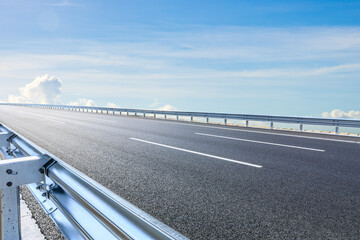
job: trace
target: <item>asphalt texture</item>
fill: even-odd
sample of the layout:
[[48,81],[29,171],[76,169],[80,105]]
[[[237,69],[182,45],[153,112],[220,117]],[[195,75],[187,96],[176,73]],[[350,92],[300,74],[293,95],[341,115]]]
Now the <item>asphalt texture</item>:
[[[0,106],[0,122],[12,128],[41,147],[52,153],[130,202],[191,239],[360,239],[360,138],[343,137],[235,127],[230,127],[159,120],[144,119],[140,117],[132,117],[9,106]],[[259,165],[261,168],[236,163],[236,161]]]

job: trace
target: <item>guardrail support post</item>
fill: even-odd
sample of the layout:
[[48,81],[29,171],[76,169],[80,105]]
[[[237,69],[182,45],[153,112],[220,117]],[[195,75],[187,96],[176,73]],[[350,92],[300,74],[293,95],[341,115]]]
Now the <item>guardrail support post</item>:
[[338,134],[339,134],[339,126],[336,126],[335,129],[335,133]]
[[156,119],[156,114],[154,114],[154,119]]
[[270,129],[273,129],[274,125],[272,121],[270,124]]
[[129,116],[129,112],[127,110],[127,116]]
[[227,125],[227,119],[225,117],[224,121],[224,125]]
[[191,122],[193,122],[193,116],[191,116]]
[[[8,239],[16,239],[21,240],[20,215],[20,195],[18,186],[14,186],[1,190],[1,218],[0,225],[1,239],[5,240]],[[7,183],[11,186],[11,182]]]
[[146,118],[146,113],[143,113],[143,117]]
[[300,132],[303,132],[303,124],[300,124]]
[[246,120],[246,127],[249,127],[249,120]]
[[179,116],[177,114],[176,119],[178,122],[179,120]]
[[167,119],[167,115],[165,113],[164,118]]
[[209,118],[207,116],[206,121],[207,125],[209,122]]

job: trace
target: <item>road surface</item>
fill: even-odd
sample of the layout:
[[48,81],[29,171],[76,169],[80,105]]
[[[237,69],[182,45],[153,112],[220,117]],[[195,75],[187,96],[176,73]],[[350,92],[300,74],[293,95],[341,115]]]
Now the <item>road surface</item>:
[[8,126],[40,146],[89,176],[117,194],[191,239],[360,239],[360,138],[342,137],[247,128],[221,126],[129,117],[10,106],[0,106],[0,122]]

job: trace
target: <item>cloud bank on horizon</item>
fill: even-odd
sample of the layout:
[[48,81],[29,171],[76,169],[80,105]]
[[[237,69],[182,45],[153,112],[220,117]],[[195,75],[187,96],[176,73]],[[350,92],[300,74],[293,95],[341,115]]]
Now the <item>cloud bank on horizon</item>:
[[[50,104],[62,104],[59,100],[61,93],[62,86],[63,82],[54,76],[50,76],[49,73],[41,76],[36,77],[33,81],[27,84],[23,87],[19,89],[21,95],[8,95],[8,103],[27,103]],[[324,112],[320,115],[325,118],[343,118],[360,119],[360,111],[352,110],[346,112],[339,109],[335,109],[329,112]],[[81,106],[89,106],[93,107],[97,105],[93,99],[80,98],[76,101],[71,101],[66,105]],[[167,111],[177,110],[177,108],[169,104],[162,105],[160,101],[156,98],[153,103],[149,105],[150,108],[154,108],[158,110],[162,110]],[[108,102],[105,107],[115,108],[120,106],[112,102]]]
[[[24,103],[47,104],[61,104],[60,98],[62,91],[62,86],[63,82],[59,79],[54,76],[50,76],[49,73],[41,76],[36,77],[33,81],[27,84],[23,87],[19,88],[20,95],[12,95],[12,94],[8,96],[8,103]],[[84,98],[80,98],[76,101],[71,101],[66,105],[79,106],[88,106],[92,107],[96,106],[95,100]],[[160,102],[156,99],[154,103],[149,106],[155,107],[159,110],[169,111],[177,109],[173,106],[168,104],[161,106]],[[119,106],[112,102],[108,102],[105,107],[115,108]]]
[[[60,104],[59,100],[61,93],[62,86],[63,82],[54,76],[50,76],[49,73],[41,76],[36,77],[33,81],[27,84],[23,87],[19,89],[20,95],[19,96],[13,95],[9,95],[8,100],[9,103],[27,103],[50,104]],[[337,109],[327,112],[323,112],[320,116],[327,118],[345,118],[360,119],[360,111],[351,110],[347,112]],[[71,101],[66,105],[81,106],[89,106],[93,107],[96,106],[95,101],[91,99],[80,98],[76,101]],[[169,104],[162,105],[160,101],[156,98],[153,103],[148,106],[155,108],[158,110],[170,111],[175,110],[177,108]],[[109,102],[105,106],[113,108],[118,107],[116,103]]]
[[339,109],[335,109],[329,112],[324,112],[322,113],[322,117],[329,118],[347,118],[356,119],[360,119],[360,111],[351,110],[351,111],[346,112]]

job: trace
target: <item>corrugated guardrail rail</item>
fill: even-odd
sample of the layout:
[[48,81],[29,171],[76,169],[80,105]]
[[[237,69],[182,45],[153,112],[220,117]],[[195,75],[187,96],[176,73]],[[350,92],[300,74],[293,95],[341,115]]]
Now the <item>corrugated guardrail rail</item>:
[[4,125],[0,124],[0,149],[6,159],[0,161],[1,216],[1,239],[6,240],[21,239],[19,203],[20,205],[19,186],[26,184],[44,210],[54,222],[67,239],[142,239],[187,239],[184,236],[162,223],[110,191],[74,168],[42,149]]
[[247,128],[249,125],[249,121],[254,121],[269,122],[272,130],[274,126],[274,122],[279,123],[299,124],[299,130],[303,131],[303,125],[312,125],[331,126],[335,127],[335,133],[339,134],[339,127],[360,128],[360,120],[350,119],[323,118],[303,117],[282,116],[260,115],[238,114],[219,113],[199,112],[171,111],[153,110],[135,109],[119,108],[97,107],[81,106],[59,105],[33,104],[0,103],[0,105],[8,105],[32,107],[46,108],[64,110],[91,112],[110,113],[126,113],[126,115],[145,116],[149,115],[156,119],[156,115],[164,115],[165,119],[169,116],[176,116],[176,119],[179,120],[179,116],[184,117],[190,117],[191,123],[194,117],[206,118],[206,122],[209,123],[209,118],[224,119],[224,124],[226,125],[228,119],[241,120],[245,120]]

